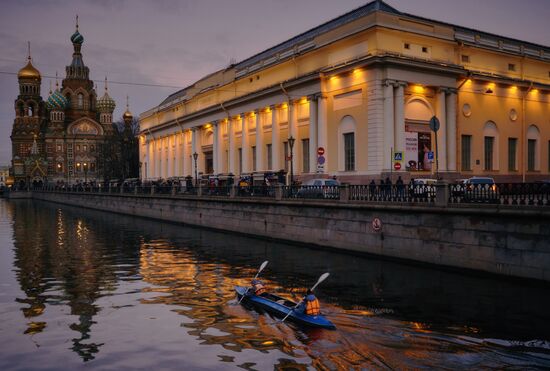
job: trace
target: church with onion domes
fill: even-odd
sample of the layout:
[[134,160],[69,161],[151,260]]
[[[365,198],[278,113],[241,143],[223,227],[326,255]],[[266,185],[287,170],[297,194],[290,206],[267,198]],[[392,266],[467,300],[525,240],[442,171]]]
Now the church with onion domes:
[[[55,90],[50,86],[49,96],[45,102],[40,95],[42,77],[39,71],[33,66],[29,48],[27,64],[18,72],[19,94],[15,101],[15,117],[11,135],[12,147],[12,173],[15,185],[19,187],[36,186],[47,184],[72,184],[90,182],[100,183],[107,179],[105,169],[108,156],[103,156],[104,146],[108,137],[113,134],[113,113],[117,103],[108,94],[106,77],[103,95],[99,99],[93,82],[89,76],[89,68],[85,65],[81,51],[85,39],[79,31],[77,16],[76,29],[70,38],[74,49],[70,65],[66,66],[66,75],[60,87],[56,77]],[[127,107],[123,117],[124,122],[129,126],[134,118]]]

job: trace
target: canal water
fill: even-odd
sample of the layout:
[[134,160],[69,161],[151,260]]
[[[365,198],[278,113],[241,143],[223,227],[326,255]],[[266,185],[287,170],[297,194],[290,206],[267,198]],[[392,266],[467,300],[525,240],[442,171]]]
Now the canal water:
[[[410,369],[427,368],[450,369],[540,369],[550,367],[550,287],[524,282],[513,282],[493,277],[482,277],[302,247],[177,225],[28,200],[0,201],[0,370],[145,369],[149,370],[274,369],[296,370],[315,369]],[[233,286],[246,284],[264,259],[270,263],[260,276],[270,290],[297,300],[325,271],[331,276],[316,289],[324,314],[337,325],[337,330],[313,330],[278,322],[267,314],[256,312],[236,303]]]

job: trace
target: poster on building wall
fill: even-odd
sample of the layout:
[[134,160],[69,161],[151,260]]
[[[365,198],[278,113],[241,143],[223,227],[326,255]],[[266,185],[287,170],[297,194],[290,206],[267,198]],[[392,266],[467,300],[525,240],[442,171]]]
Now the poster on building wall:
[[411,171],[417,170],[418,162],[418,132],[405,132],[405,160],[406,168]]
[[429,160],[429,154],[432,150],[431,139],[431,134],[422,132],[418,134],[418,170],[431,171],[432,167],[433,160]]

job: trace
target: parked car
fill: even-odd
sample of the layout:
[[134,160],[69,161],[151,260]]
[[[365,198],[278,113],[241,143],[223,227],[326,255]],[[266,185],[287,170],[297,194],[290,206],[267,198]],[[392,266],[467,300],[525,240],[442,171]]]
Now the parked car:
[[339,199],[339,188],[340,184],[337,180],[331,179],[310,179],[302,184],[295,197],[304,198],[318,198]]
[[497,188],[494,179],[489,177],[473,177],[466,180],[464,184],[464,201],[469,202],[483,202],[498,203],[499,196]]

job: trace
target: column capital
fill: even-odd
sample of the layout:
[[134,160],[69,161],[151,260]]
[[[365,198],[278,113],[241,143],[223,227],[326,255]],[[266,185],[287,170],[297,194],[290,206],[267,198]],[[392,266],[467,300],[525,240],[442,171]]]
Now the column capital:
[[246,114],[244,111],[242,114],[241,112],[238,116],[242,119],[244,120],[246,118]]
[[405,88],[406,87],[409,85],[407,81],[400,81],[398,80],[393,83],[394,87],[398,88],[401,87]]
[[217,127],[220,122],[220,120],[214,120],[210,122],[212,123],[211,124],[216,127]]
[[277,109],[277,105],[276,104],[273,104],[269,105],[269,107],[271,111],[275,111]]
[[457,93],[457,89],[452,87],[445,87],[441,86],[443,87],[438,87],[437,92],[440,93],[442,92],[446,94],[455,94]]
[[311,102],[312,101],[317,101],[319,97],[319,94],[312,94],[307,96],[307,100]]
[[257,116],[259,115],[261,110],[257,108],[258,109],[254,109],[252,112]]
[[390,86],[395,86],[395,85],[397,81],[395,80],[389,79],[386,79],[382,80],[382,85],[387,87]]

